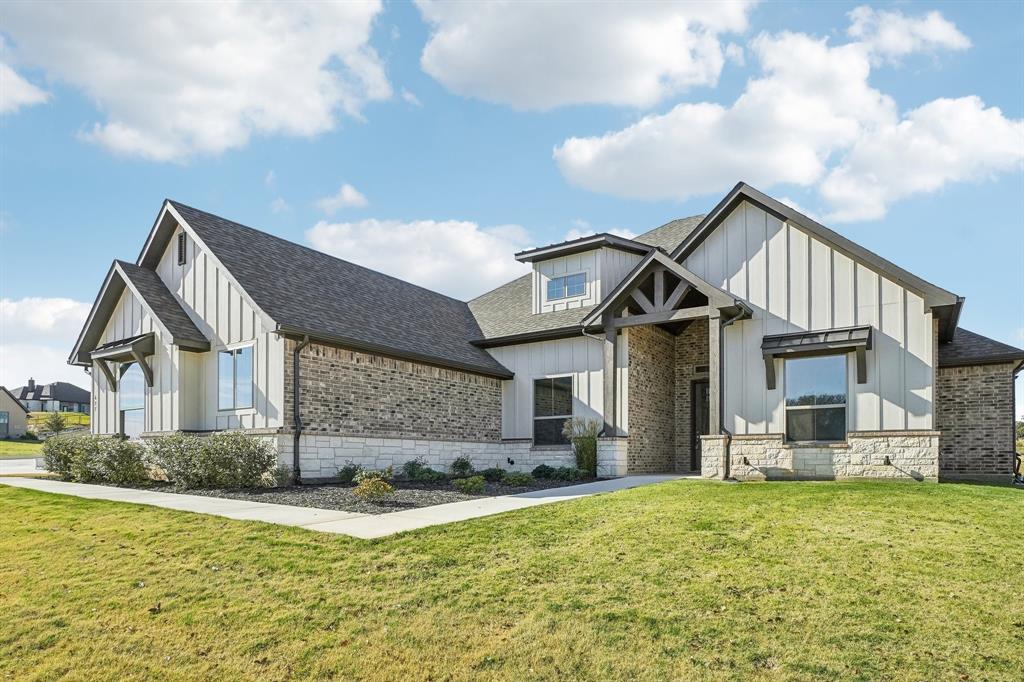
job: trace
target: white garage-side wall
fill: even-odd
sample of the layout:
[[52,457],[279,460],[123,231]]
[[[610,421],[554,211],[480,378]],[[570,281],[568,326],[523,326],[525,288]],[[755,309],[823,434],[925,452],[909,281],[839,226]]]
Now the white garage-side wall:
[[848,431],[923,430],[933,429],[934,346],[932,317],[920,295],[900,285],[862,263],[856,262],[802,229],[783,221],[744,201],[684,262],[685,268],[752,305],[753,319],[738,322],[724,330],[724,427],[736,434],[784,433],[784,374],[781,360],[776,360],[777,387],[767,391],[760,347],[763,335],[861,325],[873,326],[873,348],[867,354],[867,384],[857,384],[853,353],[848,360]]
[[[160,336],[159,329],[127,288],[99,343],[151,331],[157,333],[157,352],[151,359],[155,385],[146,392],[146,431],[196,430],[203,431],[242,428],[276,428],[282,425],[283,411],[284,345],[211,256],[186,234],[186,262],[182,266],[177,263],[177,239],[182,230],[178,228],[161,257],[156,272],[211,344],[211,351],[206,353],[185,352],[166,344]],[[254,372],[253,408],[220,411],[217,404],[217,350],[249,345],[254,349]],[[102,373],[93,369],[94,408],[102,412],[93,419],[93,430],[99,433],[114,433],[118,430],[116,394],[108,390]]]
[[[515,375],[514,379],[503,381],[502,396],[502,437],[508,439],[533,438],[533,383],[535,379],[564,376],[573,376],[573,416],[603,420],[603,359],[602,342],[582,336],[493,348],[488,351]],[[617,363],[618,373],[618,422],[622,428],[628,429],[627,384],[628,333],[622,333],[619,338]]]

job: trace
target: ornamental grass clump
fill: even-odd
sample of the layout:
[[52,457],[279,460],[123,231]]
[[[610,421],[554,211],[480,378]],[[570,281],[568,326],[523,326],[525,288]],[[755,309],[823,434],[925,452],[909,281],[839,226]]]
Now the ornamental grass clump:
[[366,500],[378,500],[394,494],[394,488],[389,482],[393,474],[392,467],[382,470],[361,470],[354,476],[353,481],[357,484],[352,494]]
[[572,443],[576,458],[577,468],[591,478],[596,477],[597,461],[597,438],[603,425],[598,420],[574,417],[566,421],[563,430],[563,435]]

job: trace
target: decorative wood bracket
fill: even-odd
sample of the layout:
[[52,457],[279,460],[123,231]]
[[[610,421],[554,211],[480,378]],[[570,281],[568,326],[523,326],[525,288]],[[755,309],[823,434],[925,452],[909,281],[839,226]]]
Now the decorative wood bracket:
[[856,360],[857,384],[867,383],[866,351],[872,348],[872,330],[870,326],[860,326],[818,331],[764,336],[762,343],[762,351],[765,367],[767,390],[775,390],[777,382],[774,360],[778,357],[804,357],[855,352]]

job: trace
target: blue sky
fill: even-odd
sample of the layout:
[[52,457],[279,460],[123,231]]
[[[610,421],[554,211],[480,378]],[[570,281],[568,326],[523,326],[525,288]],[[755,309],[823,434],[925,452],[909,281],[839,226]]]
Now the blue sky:
[[[836,230],[929,280],[966,297],[963,326],[1019,346],[1024,345],[1024,160],[1023,6],[1018,3],[779,3],[682,10],[684,26],[668,4],[651,7],[494,6],[490,9],[390,2],[254,17],[250,7],[223,5],[210,17],[182,16],[182,10],[157,4],[97,6],[81,17],[72,6],[11,5],[0,16],[0,95],[0,324],[0,383],[19,385],[28,377],[84,381],[79,370],[61,366],[112,258],[134,260],[165,196],[467,299],[519,273],[511,252],[589,230],[640,233],[677,217],[706,212],[739,179],[814,214]],[[66,38],[81,33],[81,54]]]

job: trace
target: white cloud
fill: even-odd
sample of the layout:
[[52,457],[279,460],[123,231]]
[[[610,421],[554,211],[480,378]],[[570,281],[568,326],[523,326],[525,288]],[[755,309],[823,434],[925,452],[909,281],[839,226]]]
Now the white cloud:
[[65,298],[50,298],[31,297],[16,300],[7,298],[0,299],[0,384],[11,388],[23,385],[31,376],[41,383],[68,381],[84,387],[89,387],[89,380],[79,367],[68,366],[66,362],[91,306],[87,303]]
[[17,73],[7,64],[0,62],[0,114],[12,113],[23,107],[43,103],[49,99],[49,94],[26,80]]
[[268,170],[264,178],[264,184],[269,187],[273,187],[276,181],[276,176],[275,171],[271,169],[272,170]]
[[934,192],[951,183],[984,180],[998,173],[1020,169],[1024,158],[1024,121],[1007,119],[997,107],[988,107],[976,96],[953,99],[937,99],[907,113],[902,120],[882,127],[859,139],[820,185],[821,194],[834,209],[828,218],[834,221],[870,220],[883,217],[890,203],[914,194]]
[[369,219],[356,222],[332,223],[321,221],[306,232],[306,238],[313,247],[335,256],[463,300],[474,297],[529,271],[529,266],[513,260],[509,255],[530,246],[529,234],[517,224],[483,228],[474,222],[421,220],[408,222]]
[[406,89],[407,88],[402,88],[401,92],[401,96],[404,101],[417,107],[421,107],[422,104],[418,97],[412,92]]
[[339,112],[357,118],[366,102],[390,97],[391,89],[378,56],[368,43],[372,22],[381,10],[380,2],[250,4],[238,2],[52,3],[9,2],[4,5],[3,27],[21,61],[42,69],[48,76],[84,91],[104,114],[106,119],[87,127],[81,136],[119,153],[161,161],[182,160],[196,154],[213,154],[244,146],[254,134],[314,135],[333,129]]
[[325,213],[329,215],[338,211],[339,209],[348,207],[355,208],[366,207],[369,203],[365,196],[357,190],[352,185],[345,183],[340,188],[336,194],[321,198],[315,202],[317,207]]
[[[592,227],[589,222],[581,219],[576,219],[572,221],[573,227],[565,234],[564,241],[569,241],[592,235],[597,234],[597,230]],[[634,239],[638,234],[627,229],[615,228],[607,230],[602,230],[605,232],[628,239]]]
[[[880,48],[893,55],[895,48],[855,42],[834,46],[804,34],[788,33],[758,36],[750,45],[750,52],[761,64],[763,74],[749,80],[742,94],[729,106],[706,102],[680,104],[664,114],[646,116],[629,127],[600,136],[566,139],[553,153],[561,172],[571,183],[593,191],[640,199],[679,199],[723,192],[741,179],[764,188],[785,184],[817,188],[830,209],[832,221],[878,218],[889,203],[919,192],[934,191],[948,183],[979,179],[1017,167],[1023,159],[1021,121],[1006,119],[998,108],[986,108],[977,97],[933,101],[901,116],[892,98],[868,84],[874,58]],[[948,43],[920,38],[915,49],[926,50]],[[890,45],[888,37],[878,45]]]
[[908,17],[897,11],[876,10],[866,6],[860,6],[850,12],[851,25],[848,29],[848,34],[880,57],[894,59],[916,52],[928,52],[940,50],[965,50],[971,46],[970,40],[938,12],[933,11],[919,17]]
[[646,107],[692,87],[716,85],[725,59],[718,35],[745,31],[752,1],[592,3],[583,8],[570,2],[445,3],[417,0],[421,15],[433,30],[420,58],[423,69],[452,92],[522,109],[543,110],[570,104],[602,103]]
[[281,197],[277,197],[270,203],[270,208],[273,213],[281,213],[290,210],[290,207],[286,200]]

